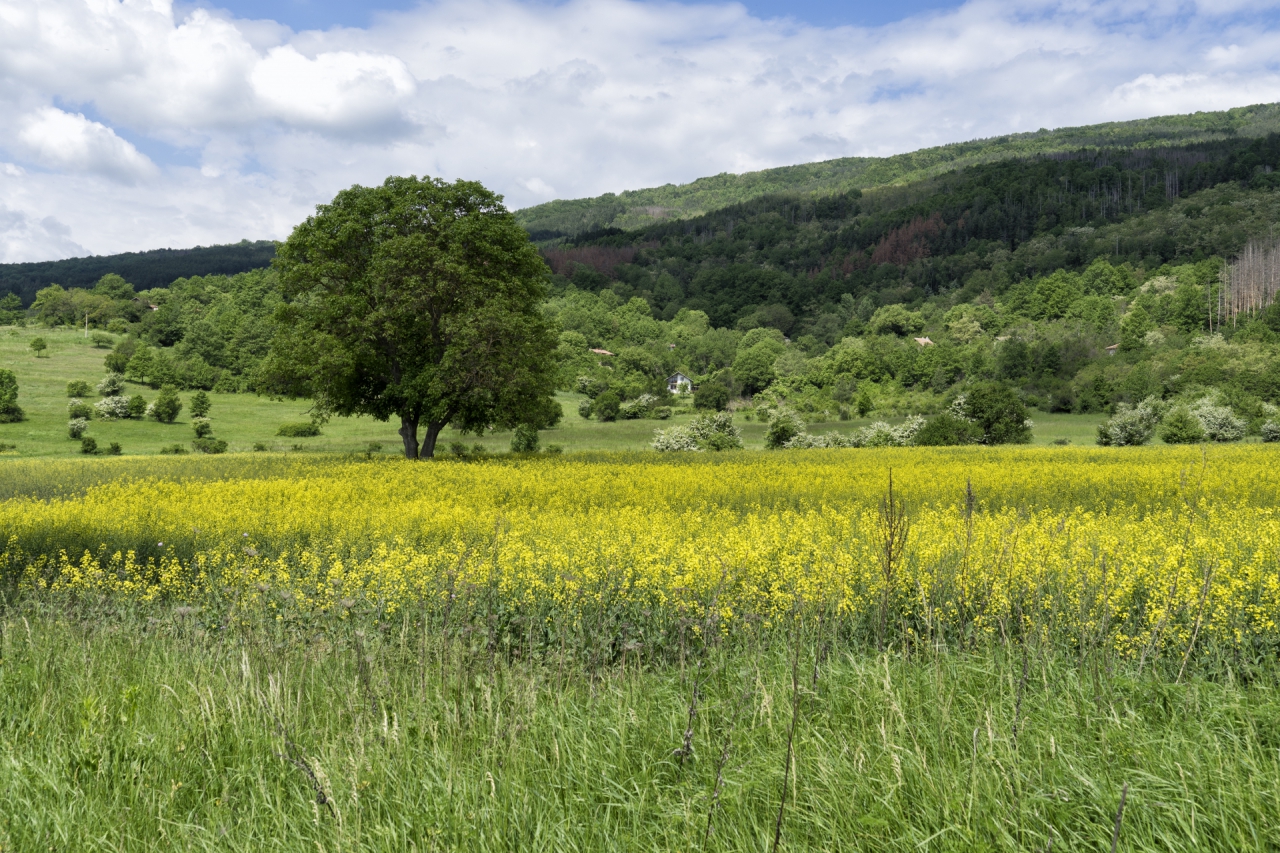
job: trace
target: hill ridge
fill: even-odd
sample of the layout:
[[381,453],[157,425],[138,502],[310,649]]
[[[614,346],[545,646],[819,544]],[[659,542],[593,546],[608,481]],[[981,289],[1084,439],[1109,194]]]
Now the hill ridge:
[[1280,102],[1073,127],[1021,132],[946,144],[885,157],[849,157],[734,174],[726,172],[697,179],[686,184],[671,184],[586,198],[554,200],[515,211],[517,218],[537,242],[547,245],[564,238],[606,228],[637,229],[663,220],[695,217],[737,203],[780,192],[831,193],[906,183],[977,164],[1087,148],[1153,148],[1217,140],[1237,136],[1256,137],[1280,130]]

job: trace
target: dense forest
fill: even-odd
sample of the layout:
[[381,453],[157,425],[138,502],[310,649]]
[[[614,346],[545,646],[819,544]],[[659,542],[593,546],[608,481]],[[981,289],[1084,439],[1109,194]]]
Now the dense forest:
[[275,243],[271,241],[246,241],[235,244],[179,249],[163,249],[106,256],[95,256],[43,262],[0,264],[0,294],[9,293],[17,295],[25,306],[31,304],[37,290],[54,283],[70,288],[90,288],[107,273],[118,274],[141,289],[165,287],[178,278],[209,275],[228,275],[268,266],[275,253]]
[[[1043,136],[972,145],[946,169],[878,186],[760,194],[692,217],[668,219],[628,230],[611,226],[542,242],[548,267],[546,313],[561,330],[558,354],[561,388],[583,392],[585,417],[642,417],[664,409],[668,376],[684,372],[697,388],[697,403],[713,409],[783,406],[814,419],[942,412],[976,383],[999,383],[1043,411],[1114,412],[1152,399],[1228,407],[1255,432],[1280,402],[1280,133],[1254,133],[1278,117],[1274,107],[1054,133],[1108,144],[1005,156]],[[146,287],[155,278],[103,275],[87,287],[42,286],[28,307],[14,295],[0,301],[0,321],[93,326],[112,334],[102,336],[107,366],[154,385],[246,391],[267,387],[257,373],[273,337],[272,316],[281,303],[274,270],[184,276]],[[905,157],[876,167],[903,175],[911,156],[921,171],[940,161],[935,151]]]

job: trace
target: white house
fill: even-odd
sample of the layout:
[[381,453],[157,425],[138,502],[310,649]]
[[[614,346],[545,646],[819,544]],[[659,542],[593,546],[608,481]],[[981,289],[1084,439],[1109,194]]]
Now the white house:
[[679,372],[678,372],[667,378],[667,385],[669,392],[673,394],[688,393],[692,391],[692,382],[690,378]]

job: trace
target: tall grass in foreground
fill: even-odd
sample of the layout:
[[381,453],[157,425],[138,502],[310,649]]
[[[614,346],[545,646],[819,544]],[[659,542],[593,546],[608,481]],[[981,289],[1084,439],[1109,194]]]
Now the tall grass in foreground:
[[777,835],[784,850],[1109,850],[1123,789],[1127,791],[1117,850],[1268,850],[1280,844],[1280,703],[1275,696],[1277,668],[1269,665],[1248,686],[1231,677],[1175,681],[1166,673],[1109,658],[1099,649],[1080,655],[1051,645],[997,646],[970,653],[927,648],[908,655],[848,649],[813,620],[783,631],[752,628],[670,665],[648,668],[634,656],[597,669],[551,655],[529,662],[488,647],[482,630],[447,632],[410,614],[377,622],[365,613],[288,629],[275,624],[203,625],[189,612],[81,606],[50,611],[29,602],[0,621],[0,850],[766,850]]

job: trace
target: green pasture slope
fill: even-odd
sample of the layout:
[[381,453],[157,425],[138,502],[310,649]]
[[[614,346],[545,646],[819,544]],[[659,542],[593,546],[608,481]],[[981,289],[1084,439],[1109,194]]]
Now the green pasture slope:
[[[79,330],[0,327],[0,367],[16,372],[26,421],[0,425],[0,442],[17,446],[2,457],[79,455],[81,445],[67,434],[67,381],[81,379],[95,385],[105,374],[103,360],[108,351],[93,346]],[[263,443],[270,451],[366,453],[372,443],[382,444],[382,453],[399,453],[401,446],[396,424],[367,418],[335,418],[323,427],[320,437],[286,438],[275,435],[281,424],[308,421],[307,401],[279,401],[253,395],[211,393],[214,436],[228,442],[228,452],[248,452]],[[639,420],[604,423],[584,420],[576,414],[580,395],[560,393],[565,414],[559,426],[541,433],[542,446],[556,444],[567,452],[593,450],[647,450],[656,429],[690,421],[692,414],[679,414],[667,421]],[[194,435],[190,424],[189,393],[181,393],[185,407],[174,424],[162,424],[151,420],[92,421],[86,434],[95,438],[101,450],[117,441],[126,455],[154,454],[176,442],[188,447]],[[1037,445],[1065,441],[1078,445],[1092,443],[1099,415],[1035,414]],[[472,447],[478,443],[491,453],[509,450],[511,433],[497,432],[478,437],[449,430],[442,436],[442,452],[456,441]],[[765,424],[738,418],[747,449],[763,449]],[[811,424],[812,432],[851,431],[871,423],[871,419]],[[159,392],[142,385],[128,382],[127,395],[141,394],[150,402]],[[32,338],[39,336],[48,341],[48,349],[39,358],[28,348]]]

